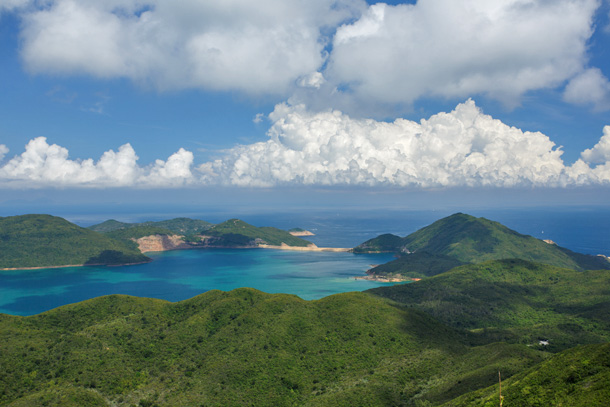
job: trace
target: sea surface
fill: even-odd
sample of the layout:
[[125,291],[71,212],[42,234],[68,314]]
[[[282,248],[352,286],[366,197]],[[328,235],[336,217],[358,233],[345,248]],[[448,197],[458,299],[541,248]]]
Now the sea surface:
[[[321,252],[300,252],[266,249],[200,249],[147,254],[155,260],[148,264],[114,267],[81,267],[0,272],[0,312],[15,315],[30,315],[46,311],[59,306],[109,294],[123,294],[177,301],[187,299],[212,289],[229,290],[240,287],[251,287],[270,293],[290,293],[307,300],[315,300],[332,294],[349,291],[359,291],[390,284],[353,279],[363,275],[371,266],[392,260],[392,254],[361,254]],[[185,216],[217,223],[236,216],[256,226],[272,226],[284,229],[299,227],[312,231],[317,235],[305,238],[320,246],[337,247],[353,247],[380,234],[387,233],[405,236],[451,213],[446,211],[332,211],[312,213],[260,213],[226,214],[219,211],[212,213],[145,212],[141,210],[136,213],[112,214],[114,219],[129,222],[169,219],[174,217]],[[581,253],[610,255],[610,207],[571,207],[567,208],[541,208],[463,211],[475,216],[482,216],[499,222],[521,233],[544,239],[551,239],[560,245]],[[79,212],[58,214],[84,227],[107,220],[109,216]]]

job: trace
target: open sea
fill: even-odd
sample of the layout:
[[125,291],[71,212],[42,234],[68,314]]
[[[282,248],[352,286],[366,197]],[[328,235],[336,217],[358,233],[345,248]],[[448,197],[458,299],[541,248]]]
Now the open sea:
[[[155,260],[148,264],[114,267],[83,267],[0,272],[0,312],[15,315],[32,315],[63,305],[109,294],[123,294],[177,301],[187,299],[212,289],[229,290],[240,287],[251,287],[270,293],[290,293],[309,301],[345,291],[360,291],[388,284],[353,279],[363,275],[371,266],[392,260],[392,254],[357,255],[349,253],[299,252],[265,249],[201,249],[147,254]],[[84,212],[54,213],[82,226],[88,226],[112,218],[128,222],[169,219],[181,216],[201,219],[216,223],[235,217],[257,226],[272,226],[284,229],[300,227],[311,231],[317,235],[306,238],[319,246],[338,247],[352,247],[380,234],[389,233],[405,236],[453,212],[437,211],[332,211],[296,214],[286,213],[264,213],[226,214],[219,211],[208,213],[143,212],[143,210],[109,216]],[[521,233],[544,239],[551,239],[560,245],[581,253],[610,255],[610,207],[570,207],[566,208],[540,208],[463,211],[475,216],[482,216],[499,222]]]

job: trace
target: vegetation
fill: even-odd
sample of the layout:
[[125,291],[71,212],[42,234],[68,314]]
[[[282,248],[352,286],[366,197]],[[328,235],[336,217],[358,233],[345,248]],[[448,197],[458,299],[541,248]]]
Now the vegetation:
[[0,218],[0,268],[21,268],[89,264],[120,264],[144,262],[151,260],[142,254],[133,246],[81,227],[60,218],[47,215],[25,215]]
[[[378,297],[363,293],[346,293],[308,302],[291,295],[270,295],[251,289],[239,289],[228,293],[212,291],[189,300],[173,304],[164,301],[113,295],[66,306],[32,317],[0,316],[0,338],[2,344],[0,379],[3,385],[0,401],[1,405],[74,405],[87,399],[86,405],[153,405],[164,406],[187,405],[254,405],[259,406],[306,405],[323,406],[368,405],[374,406],[395,405],[417,406],[442,403],[462,394],[493,385],[497,367],[505,367],[507,377],[546,359],[545,353],[522,346],[508,344],[472,346],[470,336],[440,324],[419,311],[399,308]],[[64,394],[74,401],[61,401]]]
[[[187,236],[199,235],[214,226],[210,223],[202,220],[185,218],[177,218],[173,219],[165,220],[155,222],[127,223],[117,221],[113,219],[108,220],[97,225],[89,226],[89,229],[103,233],[114,232],[118,230],[135,229],[145,230],[147,228],[154,230],[159,230],[168,231],[172,234]],[[141,235],[140,237],[149,235]]]
[[411,278],[421,278],[433,276],[447,271],[464,263],[449,256],[432,254],[424,251],[419,251],[414,253],[408,254],[401,256],[395,260],[389,262],[372,268],[368,273],[380,276],[391,276],[400,274],[401,276]]
[[215,238],[208,243],[218,246],[232,246],[236,245],[243,246],[254,246],[260,244],[265,244],[278,246],[283,243],[290,246],[305,247],[312,243],[292,235],[286,231],[271,227],[256,227],[238,219],[230,219],[230,220],[214,226],[205,233]]
[[[520,406],[524,407],[535,406],[606,406],[610,397],[610,344],[606,343],[579,347],[567,350],[542,363],[522,372],[507,380],[502,382],[502,394],[505,406]],[[485,407],[498,406],[499,396],[499,386],[494,386],[486,389],[470,393],[444,404],[448,407],[469,406],[480,406]]]
[[[492,222],[461,215],[450,217],[445,229],[425,228],[406,238],[386,235],[360,248],[366,250],[392,248],[405,256],[378,268],[378,273],[399,271],[427,277],[417,282],[331,296],[315,301],[304,301],[293,295],[263,293],[249,288],[225,292],[214,290],[179,303],[117,295],[97,298],[28,317],[0,315],[0,383],[0,406],[44,406],[287,406],[394,406],[417,407],[444,406],[500,406],[498,372],[502,373],[503,406],[607,406],[610,395],[610,274],[607,270],[582,271],[519,259],[477,261],[473,253],[508,255],[522,245],[522,253],[544,259],[554,254],[540,249],[535,241]],[[292,243],[293,236],[273,228],[257,228],[234,218],[207,231],[213,242],[247,245]],[[0,233],[1,242],[25,242],[18,232],[41,239],[49,227],[54,241],[73,236],[75,226],[58,218],[32,214],[16,223],[8,240]],[[581,269],[596,265],[596,259],[559,248],[559,263],[569,258]],[[113,230],[119,238],[164,228],[157,226],[143,225]],[[95,261],[121,258],[112,248],[90,257]],[[6,218],[0,220],[0,232],[5,229]],[[110,237],[84,230],[114,242]]]
[[548,340],[549,344],[543,347],[549,351],[557,351],[578,345],[610,341],[610,298],[607,290],[610,285],[610,272],[603,270],[581,272],[514,259],[484,262],[480,264],[462,266],[445,273],[425,279],[417,283],[399,285],[369,290],[374,294],[393,300],[406,306],[419,309],[453,327],[483,333],[495,341],[526,344],[538,346],[540,340]]
[[[464,263],[477,263],[492,260],[516,258],[578,270],[610,269],[610,263],[606,258],[576,253],[569,250],[514,231],[496,222],[459,213],[442,219],[403,238],[389,234],[379,236],[364,243],[353,249],[354,252],[394,252],[401,255],[406,253],[425,252],[434,255],[448,256]],[[395,263],[397,273],[404,264]],[[388,267],[386,273],[392,272]]]

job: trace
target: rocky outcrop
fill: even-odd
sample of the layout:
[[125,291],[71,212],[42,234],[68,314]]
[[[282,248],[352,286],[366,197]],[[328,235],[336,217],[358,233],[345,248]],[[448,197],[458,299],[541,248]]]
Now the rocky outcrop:
[[141,252],[143,253],[147,252],[162,251],[191,248],[191,246],[182,239],[182,236],[176,235],[153,235],[149,236],[146,236],[135,240]]
[[310,236],[314,236],[315,234],[310,231],[304,230],[292,230],[288,232],[293,236],[298,237]]

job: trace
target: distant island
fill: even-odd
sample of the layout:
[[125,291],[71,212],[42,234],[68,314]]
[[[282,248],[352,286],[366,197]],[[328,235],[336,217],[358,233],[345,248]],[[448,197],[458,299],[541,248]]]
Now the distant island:
[[233,219],[217,224],[195,219],[179,218],[155,222],[129,223],[110,220],[85,228],[75,225],[64,219],[49,215],[24,215],[0,218],[0,269],[22,269],[45,268],[92,265],[122,265],[142,263],[152,261],[143,253],[171,250],[210,248],[269,248],[308,251],[348,251],[350,248],[322,248],[295,235],[314,235],[310,232],[300,229],[286,231],[271,227],[256,227],[238,219]]
[[353,249],[353,253],[373,253],[386,252],[395,254],[397,259],[388,263],[371,268],[367,273],[369,279],[380,281],[406,281],[428,277],[443,273],[463,264],[480,263],[490,260],[513,259],[521,259],[581,271],[585,270],[610,269],[610,262],[606,256],[600,255],[596,256],[577,253],[559,246],[551,241],[544,241],[516,232],[499,223],[483,218],[478,218],[462,213],[458,213],[437,221],[403,238],[390,234],[384,234],[363,243]]

